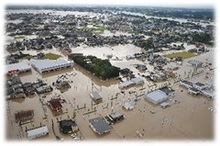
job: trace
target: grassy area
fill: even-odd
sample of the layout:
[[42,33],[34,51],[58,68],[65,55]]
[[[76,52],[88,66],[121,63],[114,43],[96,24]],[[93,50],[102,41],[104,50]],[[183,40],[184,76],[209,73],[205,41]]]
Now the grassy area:
[[94,29],[93,27],[93,33],[98,34],[100,34],[104,32],[104,30],[106,30],[108,29],[104,26],[100,25],[96,25]]
[[61,57],[61,55],[56,54],[52,53],[48,53],[44,55],[43,59],[46,59],[55,60]]
[[29,56],[22,57],[21,59],[30,59],[34,56],[31,55],[27,55]]
[[197,56],[195,53],[187,52],[177,52],[179,53],[175,53],[164,55],[164,57],[168,58],[172,59],[170,58],[179,57],[183,57],[181,58],[185,59]]

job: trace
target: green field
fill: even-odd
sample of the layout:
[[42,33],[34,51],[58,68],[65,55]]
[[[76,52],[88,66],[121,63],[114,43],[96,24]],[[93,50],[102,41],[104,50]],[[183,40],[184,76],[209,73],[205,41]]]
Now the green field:
[[61,57],[61,55],[56,54],[52,53],[48,53],[44,55],[43,59],[46,59],[55,60]]
[[183,57],[181,58],[185,59],[197,56],[195,53],[187,52],[177,52],[179,53],[175,53],[164,55],[164,57],[168,58],[172,59],[170,58],[179,57]]

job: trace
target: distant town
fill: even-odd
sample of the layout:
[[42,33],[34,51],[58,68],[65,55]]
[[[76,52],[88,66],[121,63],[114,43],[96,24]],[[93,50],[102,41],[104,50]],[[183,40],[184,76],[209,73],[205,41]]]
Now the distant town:
[[215,88],[214,84],[215,60],[215,28],[214,9],[172,8],[161,7],[137,6],[46,6],[8,5],[5,10],[5,42],[4,46],[5,68],[5,73],[6,136],[7,140],[52,140],[57,141],[118,140],[213,140],[215,131],[214,124],[214,119],[216,111],[215,105]]

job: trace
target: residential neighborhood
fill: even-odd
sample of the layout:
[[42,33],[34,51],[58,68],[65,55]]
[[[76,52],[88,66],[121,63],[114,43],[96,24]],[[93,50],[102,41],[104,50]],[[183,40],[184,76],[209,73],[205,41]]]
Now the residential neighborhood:
[[44,141],[48,140],[61,141],[116,140],[122,141],[137,140],[213,140],[215,136],[215,130],[214,120],[216,116],[216,108],[215,103],[216,99],[215,74],[216,67],[215,58],[215,31],[216,23],[214,17],[214,8],[179,8],[140,6],[82,6],[30,5],[8,5],[5,9],[4,52],[5,102],[6,130],[5,134],[7,140],[33,141],[33,139]]

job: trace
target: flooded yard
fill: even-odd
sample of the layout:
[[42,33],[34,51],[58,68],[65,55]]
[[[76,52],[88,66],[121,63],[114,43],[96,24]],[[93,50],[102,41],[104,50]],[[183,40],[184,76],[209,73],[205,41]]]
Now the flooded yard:
[[[21,82],[33,82],[40,78],[47,82],[51,85],[61,74],[66,75],[69,81],[74,81],[70,84],[71,88],[64,92],[54,88],[53,92],[45,94],[46,96],[45,101],[49,101],[53,97],[59,95],[67,101],[63,105],[62,114],[55,116],[47,105],[42,105],[39,99],[42,95],[36,95],[22,99],[10,100],[6,102],[7,126],[7,139],[27,139],[25,129],[27,129],[41,125],[48,125],[50,134],[48,136],[40,138],[39,140],[49,140],[56,139],[55,134],[67,140],[71,139],[70,135],[65,135],[60,132],[57,121],[68,118],[73,118],[75,112],[76,115],[75,120],[80,130],[78,134],[81,138],[91,140],[96,138],[107,139],[114,139],[118,140],[125,139],[129,140],[136,139],[183,139],[187,140],[192,139],[213,139],[214,133],[214,113],[208,110],[209,107],[214,107],[213,101],[203,96],[193,96],[188,94],[186,89],[179,87],[179,83],[174,83],[174,81],[169,81],[175,92],[175,96],[169,99],[179,101],[179,104],[174,104],[170,107],[166,109],[162,109],[159,105],[154,105],[141,96],[139,101],[135,104],[135,108],[131,111],[127,111],[121,106],[123,101],[130,99],[136,94],[138,95],[146,93],[155,88],[148,85],[151,84],[146,80],[143,86],[129,88],[124,90],[123,94],[118,87],[119,80],[113,79],[107,81],[103,81],[92,75],[82,68],[75,64],[73,68],[62,70],[41,75],[32,68],[32,73],[21,75]],[[99,136],[93,132],[89,125],[88,120],[100,115],[104,117],[114,111],[119,111],[125,115],[125,119],[122,121],[113,125],[110,133],[103,136]],[[29,109],[33,109],[35,113],[34,119],[32,121],[20,126],[14,119],[14,112],[21,110],[27,110]],[[90,94],[93,91],[99,91],[103,98],[102,103],[96,104],[91,101]],[[193,81],[204,81],[205,76],[205,72],[191,79]],[[203,61],[207,58],[211,60],[211,52],[207,53],[196,58]],[[180,73],[188,70],[191,68],[183,63],[183,67],[179,71]],[[55,133],[54,135],[52,131],[51,120],[56,123],[54,127]],[[45,119],[43,107],[46,108],[47,113],[47,117]],[[87,113],[92,110],[96,109],[96,112],[88,114]],[[160,86],[165,83],[158,83],[157,86]],[[129,94],[129,91],[135,91],[135,93]],[[154,110],[154,115],[150,112]],[[147,88],[144,90],[139,90],[143,88]],[[70,75],[74,72],[74,76]],[[142,133],[140,137],[138,133]]]

